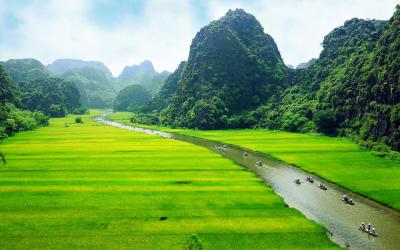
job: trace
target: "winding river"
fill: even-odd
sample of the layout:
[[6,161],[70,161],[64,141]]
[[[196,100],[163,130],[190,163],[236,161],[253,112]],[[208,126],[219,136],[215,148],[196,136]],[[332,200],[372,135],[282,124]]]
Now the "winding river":
[[[99,122],[121,128],[160,136],[166,138],[178,140],[201,146],[217,152],[243,166],[254,173],[272,187],[275,193],[282,197],[288,205],[300,211],[308,218],[324,226],[330,239],[343,247],[354,249],[400,249],[400,216],[399,212],[351,192],[325,180],[314,177],[315,182],[311,183],[304,181],[310,174],[300,169],[271,158],[267,156],[250,150],[205,139],[190,136],[135,127],[108,120],[105,115],[94,118]],[[361,222],[370,223],[375,227],[378,237],[373,237],[358,229]],[[355,205],[350,205],[340,201],[344,193],[354,200]],[[317,186],[321,181],[327,186],[327,190],[322,190]],[[301,184],[294,184],[295,178],[300,178]],[[258,161],[263,162],[262,166],[255,166]]]

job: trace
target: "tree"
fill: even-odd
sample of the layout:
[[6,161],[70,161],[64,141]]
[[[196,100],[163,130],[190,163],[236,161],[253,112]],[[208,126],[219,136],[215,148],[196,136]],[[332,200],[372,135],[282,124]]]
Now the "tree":
[[0,150],[0,159],[3,165],[7,164],[6,158],[6,154]]
[[12,103],[18,103],[18,97],[17,99],[16,89],[10,77],[6,71],[5,71],[1,65],[0,66],[0,104],[3,104],[7,102]]
[[336,133],[336,118],[334,112],[331,110],[318,110],[314,115],[314,122],[315,122],[317,126],[319,131],[326,134],[333,135]]

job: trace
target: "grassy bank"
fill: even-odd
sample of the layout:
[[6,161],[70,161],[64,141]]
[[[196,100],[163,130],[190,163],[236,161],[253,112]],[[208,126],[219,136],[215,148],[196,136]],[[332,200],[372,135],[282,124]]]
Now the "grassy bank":
[[[309,172],[314,173],[326,179],[336,183],[353,191],[400,210],[400,163],[395,161],[379,157],[369,151],[363,150],[356,144],[346,139],[315,135],[293,133],[277,131],[271,131],[259,129],[255,130],[228,130],[206,131],[158,128],[171,131],[209,139],[213,140],[236,145],[267,154],[286,162],[297,166]],[[115,113],[110,118],[124,122],[129,123],[130,113]]]
[[336,248],[328,239],[322,227],[308,220],[294,209],[287,208],[279,198],[254,175],[211,151],[189,144],[103,125],[92,121],[89,116],[83,116],[83,124],[74,123],[74,115],[66,118],[50,119],[50,126],[27,132],[20,133],[0,145],[7,156],[8,164],[0,168],[0,249],[88,249],[182,249],[183,242],[191,234],[196,233],[206,249],[261,249],[265,248],[314,249]]

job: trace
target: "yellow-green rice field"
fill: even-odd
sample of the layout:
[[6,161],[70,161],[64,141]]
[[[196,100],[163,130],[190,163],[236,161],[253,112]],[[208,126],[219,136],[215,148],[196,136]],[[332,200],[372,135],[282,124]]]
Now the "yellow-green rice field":
[[2,151],[6,153],[8,164],[0,167],[0,249],[183,249],[185,239],[192,234],[197,234],[205,249],[330,249],[337,248],[327,237],[322,227],[306,219],[302,214],[290,208],[253,174],[219,155],[203,148],[186,143],[111,127],[94,122],[87,116],[83,116],[83,124],[74,124],[74,117],[50,119],[50,126],[27,132],[21,132],[0,144]]

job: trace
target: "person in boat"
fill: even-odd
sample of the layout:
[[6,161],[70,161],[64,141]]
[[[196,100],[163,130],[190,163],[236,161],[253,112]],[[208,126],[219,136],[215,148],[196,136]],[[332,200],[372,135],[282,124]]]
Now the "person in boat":
[[361,224],[361,227],[364,231],[365,229],[365,223],[363,221]]
[[350,199],[347,201],[352,204],[354,202],[352,201],[354,200]]
[[344,201],[348,201],[348,199],[347,195],[343,195],[343,199]]
[[367,228],[368,231],[370,232],[372,228],[371,223],[368,223]]
[[375,229],[376,228],[372,228],[370,231],[370,233],[375,235],[376,234]]

